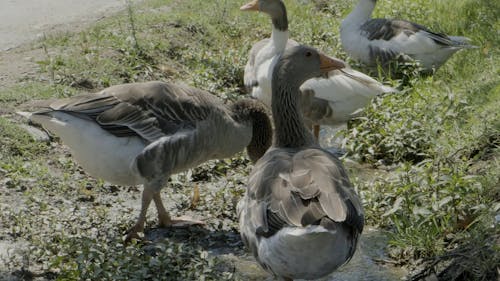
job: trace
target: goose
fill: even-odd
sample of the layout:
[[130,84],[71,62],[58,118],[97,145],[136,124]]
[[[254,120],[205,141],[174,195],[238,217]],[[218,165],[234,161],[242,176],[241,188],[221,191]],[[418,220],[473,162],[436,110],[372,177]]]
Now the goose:
[[[306,81],[301,87],[301,107],[306,121],[309,126],[315,125],[314,130],[315,137],[318,138],[319,130],[319,125],[340,126],[352,118],[357,116],[359,110],[369,104],[372,98],[383,93],[398,92],[393,88],[386,86],[367,75],[355,70],[346,67],[341,69],[331,71],[326,78],[313,78]],[[289,38],[288,21],[286,7],[282,0],[254,0],[240,7],[241,11],[261,11],[269,15],[272,21],[272,30],[271,37],[262,40],[253,45],[249,53],[249,57],[244,72],[244,81],[245,87],[253,97],[261,100],[270,107],[272,95],[271,90],[271,78],[276,56],[280,55],[286,49],[300,44]]]
[[442,65],[456,52],[462,49],[477,47],[469,44],[470,38],[459,36],[450,36],[440,33],[433,32],[424,26],[404,20],[377,18],[372,20],[371,15],[375,7],[377,0],[360,0],[352,12],[342,21],[340,30],[341,42],[343,48],[350,56],[359,61],[370,66],[379,64],[386,69],[391,61],[410,61],[414,60],[419,63],[423,73],[431,73],[436,70]]
[[237,207],[239,219],[240,234],[244,243],[250,250],[263,268],[281,280],[306,279],[316,279],[327,275],[349,261],[356,249],[357,243],[364,225],[364,216],[361,203],[352,186],[340,160],[328,151],[320,147],[304,123],[302,114],[299,108],[300,92],[300,85],[310,78],[332,70],[344,67],[344,63],[319,53],[315,49],[304,46],[296,46],[286,50],[276,61],[272,78],[272,111],[274,127],[273,144],[255,164],[250,174],[246,191]]
[[259,101],[252,99],[242,99],[228,106],[215,96],[205,91],[187,86],[160,81],[117,85],[105,89],[98,93],[84,94],[43,104],[39,110],[34,112],[17,112],[33,122],[39,124],[60,138],[64,144],[70,148],[73,157],[86,172],[92,176],[119,185],[143,185],[142,204],[140,214],[135,224],[128,232],[126,239],[127,243],[133,238],[139,238],[138,233],[143,232],[148,207],[153,200],[158,212],[159,226],[172,226],[200,222],[189,218],[184,220],[171,218],[161,201],[160,190],[165,186],[170,175],[189,169],[211,159],[227,158],[246,148],[250,159],[254,162],[261,157],[271,144],[272,130],[266,107]]

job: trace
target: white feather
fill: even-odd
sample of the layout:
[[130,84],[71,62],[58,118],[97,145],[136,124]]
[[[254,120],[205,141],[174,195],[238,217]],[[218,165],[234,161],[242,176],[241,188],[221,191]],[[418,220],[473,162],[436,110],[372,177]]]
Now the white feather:
[[[61,138],[64,144],[72,149],[72,155],[88,174],[96,178],[100,178],[114,184],[127,186],[140,184],[143,182],[132,171],[131,165],[136,157],[145,147],[145,143],[137,137],[124,137],[118,138],[102,129],[94,122],[85,120],[62,112],[52,112],[51,116],[35,114],[29,114],[26,116],[36,123],[40,124],[48,130]],[[23,116],[23,111],[18,113]]]
[[321,120],[321,124],[338,125],[346,122],[353,117],[355,117],[354,113],[359,111],[359,109],[369,104],[372,98],[383,93],[397,92],[396,89],[386,86],[367,75],[358,71],[347,68],[337,71],[331,71],[327,79],[323,78],[318,78],[307,80],[301,87],[302,90],[307,89],[313,89],[316,97],[328,101],[333,113],[330,118]]
[[[316,120],[319,124],[335,126],[345,123],[356,115],[352,114],[369,104],[372,98],[383,93],[398,91],[390,87],[386,86],[365,74],[345,67],[342,71],[333,71],[327,79],[323,78],[311,79],[307,81],[302,85],[301,89],[313,89],[316,97],[327,101],[332,109],[333,113],[329,118],[324,118],[321,120]],[[255,63],[253,68],[246,66],[244,71],[254,71],[258,85],[252,88],[252,96],[260,100],[270,108],[272,99],[272,72],[277,61],[287,45],[288,35],[288,31],[280,31],[273,27],[271,39],[256,55]],[[293,45],[298,44],[294,41],[289,41]]]
[[417,31],[401,32],[395,36],[387,40],[369,40],[367,32],[362,30],[361,26],[371,19],[371,14],[375,6],[375,2],[371,0],[360,0],[358,4],[355,8],[342,22],[340,32],[342,46],[347,53],[353,58],[369,65],[375,65],[374,58],[370,56],[370,50],[371,48],[393,53],[402,56],[407,60],[413,59],[418,61],[424,69],[429,70],[440,66],[456,52],[463,48],[475,48],[467,43],[471,40],[465,37],[448,36],[451,41],[450,45],[439,44],[433,39],[436,35],[423,30]]
[[270,267],[277,276],[293,276],[298,279],[315,279],[325,275],[344,264],[349,254],[349,247],[344,246],[351,242],[346,239],[350,235],[344,235],[336,232],[342,230],[330,231],[321,226],[316,225],[303,228],[291,227],[285,227],[269,238],[261,238],[261,242],[258,246],[258,252],[259,260]]

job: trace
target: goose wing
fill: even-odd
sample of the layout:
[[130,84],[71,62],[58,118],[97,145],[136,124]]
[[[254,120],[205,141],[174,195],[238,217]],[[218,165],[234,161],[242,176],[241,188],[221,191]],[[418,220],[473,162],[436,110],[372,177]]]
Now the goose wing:
[[245,88],[248,93],[252,93],[252,88],[258,86],[258,81],[256,75],[256,71],[257,67],[255,64],[257,55],[268,43],[270,39],[266,38],[254,44],[251,49],[249,53],[249,57],[246,66],[245,64],[244,77],[244,82]]
[[430,30],[426,27],[415,23],[403,20],[379,19],[373,19],[364,23],[361,27],[364,35],[370,40],[383,40],[388,41],[392,40],[402,33],[409,37],[419,32],[421,32],[438,44],[448,46],[453,46],[453,41],[448,36],[442,33],[437,33]]
[[323,150],[314,148],[299,151],[276,149],[267,153],[256,165],[250,177],[248,189],[249,207],[248,213],[252,216],[251,221],[258,235],[267,237],[272,235],[284,227],[289,226],[301,227],[318,224],[327,226],[329,222],[345,223],[353,228],[354,233],[361,233],[364,221],[361,203],[356,195],[340,162],[329,153]]
[[301,86],[301,104],[303,111],[305,117],[318,124],[328,124],[333,125],[342,123],[350,120],[355,112],[369,104],[372,98],[383,93],[398,92],[393,87],[386,86],[367,75],[355,70],[348,68],[331,71],[327,78],[316,78],[308,80]]
[[119,85],[108,88],[99,93],[87,94],[53,102],[48,109],[38,113],[47,113],[51,111],[60,111],[97,122],[103,129],[117,136],[139,136],[149,142],[174,133],[181,129],[195,128],[197,121],[206,119],[211,112],[218,109],[223,110],[222,104],[216,97],[198,89],[161,82],[148,82]]
[[[249,58],[245,67],[244,74],[244,81],[245,87],[248,93],[251,93],[254,87],[260,87],[259,80],[265,77],[265,79],[270,80],[271,72],[272,68],[270,69],[266,67],[262,68],[260,67],[263,66],[273,64],[272,62],[276,57],[284,51],[276,47],[273,43],[270,38],[266,38],[254,44],[249,53]],[[286,43],[285,48],[289,48],[300,45],[299,43],[292,39],[288,39]],[[264,69],[266,73],[258,73]]]
[[371,19],[363,24],[360,28],[362,36],[366,37],[370,41],[369,50],[369,57],[374,61],[378,60],[383,63],[390,61],[404,54],[400,59],[404,61],[410,59],[411,56],[422,54],[432,53],[443,47],[454,47],[459,46],[451,38],[444,34],[434,32],[423,26],[418,24],[403,20],[379,19]]

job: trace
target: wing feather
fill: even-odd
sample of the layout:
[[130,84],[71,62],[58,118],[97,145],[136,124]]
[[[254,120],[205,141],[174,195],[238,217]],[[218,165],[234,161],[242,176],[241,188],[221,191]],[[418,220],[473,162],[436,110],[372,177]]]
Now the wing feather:
[[423,33],[429,38],[430,38],[438,44],[446,46],[454,46],[453,42],[446,34],[433,32],[426,27],[415,23],[403,20],[385,19],[377,18],[379,19],[372,19],[364,23],[360,28],[368,40],[382,40],[389,41],[402,33],[409,37],[419,32]]
[[107,126],[108,130],[111,130],[111,126],[125,127],[140,135],[141,137],[150,141],[166,136],[159,127],[158,124],[158,119],[148,112],[150,111],[144,111],[131,104],[122,102],[110,109],[103,112],[97,116],[96,121],[102,125]]
[[256,57],[260,50],[268,43],[270,39],[266,38],[254,44],[250,50],[249,54],[249,58],[245,67],[244,76],[244,82],[245,88],[248,93],[252,93],[252,88],[258,86],[258,81],[256,77],[256,68],[255,63]]
[[[260,205],[260,209],[248,210],[249,213],[257,211],[264,212],[267,219],[260,221],[268,225],[256,225],[254,229],[260,229],[261,234],[267,236],[286,226],[304,226],[316,224],[320,224],[323,219],[327,219],[337,222],[344,222],[361,232],[363,227],[363,213],[361,203],[355,193],[339,160],[324,150],[316,148],[297,151],[292,149],[277,149],[269,151],[265,156],[258,161],[250,177],[248,192],[255,195],[251,200],[256,205]],[[265,210],[262,206],[266,206]]]
[[97,122],[103,129],[119,137],[124,136],[138,136],[149,142],[175,133],[182,129],[194,129],[197,122],[205,119],[215,111],[223,114],[227,113],[221,100],[207,92],[191,87],[162,82],[147,82],[118,85],[108,88],[98,93],[80,95],[66,99],[58,100],[50,104],[50,109],[40,112],[45,115],[51,111],[60,111]]

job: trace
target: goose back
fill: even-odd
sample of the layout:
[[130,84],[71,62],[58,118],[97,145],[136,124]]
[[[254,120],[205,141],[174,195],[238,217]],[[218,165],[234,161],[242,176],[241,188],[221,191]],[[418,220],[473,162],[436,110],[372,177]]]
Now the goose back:
[[116,184],[131,185],[142,183],[154,177],[165,179],[172,173],[179,172],[208,160],[228,157],[240,151],[250,143],[252,136],[252,121],[248,119],[237,121],[233,118],[233,114],[217,97],[199,89],[162,82],[148,82],[119,85],[108,88],[98,93],[79,96],[55,101],[47,107],[33,114],[32,118],[57,135],[71,148],[77,161],[92,175]]
[[472,48],[476,47],[469,44],[470,39],[463,37],[448,36],[446,34],[434,32],[422,25],[414,23],[409,21],[397,19],[371,19],[371,14],[375,7],[376,1],[370,0],[360,0],[352,12],[342,21],[341,28],[341,38],[342,46],[349,55],[369,65],[375,65],[379,63],[383,66],[387,66],[392,61],[396,60],[400,61],[417,60],[426,71],[438,68],[457,51],[463,48]]
[[321,55],[313,49],[303,46],[299,46],[286,50],[276,63],[273,73],[273,95],[272,108],[275,133],[273,146],[256,163],[250,175],[245,195],[238,205],[241,237],[244,242],[250,249],[263,268],[281,278],[292,279],[310,279],[322,277],[336,269],[351,258],[355,250],[359,236],[363,228],[364,218],[361,202],[354,191],[341,162],[331,154],[317,145],[308,129],[304,125],[302,115],[297,105],[300,97],[300,85],[306,80],[345,66],[343,62]]
[[[318,278],[325,275],[347,262],[355,251],[359,235],[363,228],[364,217],[361,204],[354,192],[340,161],[330,154],[320,149],[315,148],[299,150],[300,149],[271,149],[255,166],[249,180],[246,201],[239,207],[240,215],[245,223],[240,223],[242,236],[245,244],[255,247],[252,251],[261,265],[272,270],[280,276],[292,275],[296,278]],[[294,231],[312,226],[312,229],[304,231],[302,239],[308,242],[305,248],[298,246],[289,248],[284,245],[299,238]],[[279,253],[288,252],[283,256],[283,260],[276,261],[272,256],[281,257]],[[272,236],[277,241],[268,241],[268,243],[257,243],[257,240],[265,241]],[[338,236],[331,235],[331,231],[338,232]],[[304,257],[300,259],[290,258],[297,256]],[[286,265],[287,271],[279,265]],[[293,264],[300,261],[303,265]],[[312,251],[308,256],[305,251]],[[297,271],[290,274],[290,269]],[[331,257],[335,252],[335,258]]]
[[[301,89],[300,107],[308,125],[318,124],[334,126],[343,124],[355,116],[354,113],[367,104],[377,95],[388,92],[397,92],[394,88],[387,87],[370,77],[360,72],[347,68],[341,71],[332,71],[327,77],[311,79],[305,82]],[[289,34],[288,29],[280,29],[276,22],[287,22],[286,8],[282,0],[259,0],[262,5],[261,10],[271,17],[273,24],[273,29],[271,38],[260,41],[253,46],[245,70],[245,83],[252,96],[261,100],[270,108],[272,101],[272,73],[279,55],[285,50],[300,45],[296,42],[288,38]]]

